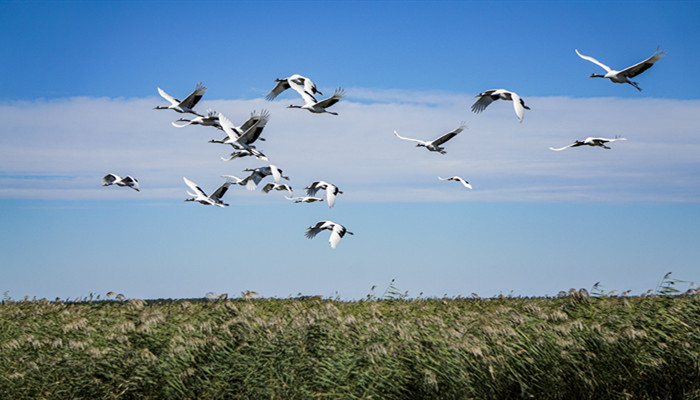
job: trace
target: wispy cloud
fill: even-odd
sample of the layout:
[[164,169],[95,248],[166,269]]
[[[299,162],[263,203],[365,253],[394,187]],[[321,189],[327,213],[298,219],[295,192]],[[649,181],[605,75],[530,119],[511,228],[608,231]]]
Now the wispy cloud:
[[[351,88],[348,97],[333,107],[341,115],[314,115],[305,111],[285,108],[302,101],[289,93],[276,100],[203,100],[198,108],[218,110],[240,125],[253,110],[269,109],[272,116],[258,147],[292,178],[291,184],[299,190],[318,178],[334,182],[344,190],[346,201],[507,201],[546,202],[590,200],[620,202],[630,201],[693,202],[700,200],[700,134],[700,100],[540,97],[523,97],[531,108],[520,125],[509,102],[495,102],[479,116],[469,111],[474,95],[435,92],[385,91]],[[177,129],[169,123],[185,115],[151,109],[163,101],[156,96],[149,98],[70,98],[50,101],[6,102],[0,105],[0,117],[5,123],[0,139],[0,198],[53,199],[153,199],[178,201],[184,197],[183,175],[212,190],[222,182],[221,174],[243,175],[242,169],[265,164],[250,158],[224,162],[219,158],[230,153],[230,147],[206,142],[223,134],[214,128],[195,126]],[[432,139],[458,126],[464,120],[469,127],[446,145],[447,155],[434,154],[393,137],[394,129],[409,137]],[[626,136],[629,141],[612,143],[612,150],[585,147],[553,152],[547,148],[562,146],[589,136]],[[100,177],[107,173],[137,176],[143,189],[141,193],[119,188],[101,188]],[[437,180],[437,176],[459,175],[472,182],[473,190]],[[240,201],[284,201],[277,196],[248,193],[241,187]]]

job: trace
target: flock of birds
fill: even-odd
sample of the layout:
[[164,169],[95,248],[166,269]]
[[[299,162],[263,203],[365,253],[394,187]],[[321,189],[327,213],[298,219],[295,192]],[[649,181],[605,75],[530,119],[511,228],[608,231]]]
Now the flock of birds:
[[[209,110],[205,116],[193,110],[208,89],[200,83],[184,100],[177,100],[158,87],[158,93],[171,105],[154,107],[154,109],[169,109],[180,113],[196,115],[192,119],[180,118],[172,123],[173,127],[181,128],[192,125],[208,126],[217,129],[224,136],[220,139],[211,139],[210,143],[229,144],[232,149],[230,156],[220,158],[225,161],[246,157],[269,161],[268,157],[256,148],[255,143],[264,140],[261,135],[270,117],[270,113],[263,109],[260,113],[252,112],[250,118],[238,127],[222,113]],[[184,200],[222,207],[229,206],[222,200],[231,185],[241,185],[252,191],[268,176],[273,180],[263,186],[262,192],[266,194],[273,190],[288,192],[285,198],[296,203],[327,202],[329,209],[334,206],[337,195],[342,194],[338,187],[326,181],[318,180],[305,187],[306,196],[294,197],[292,187],[284,183],[279,183],[281,179],[290,180],[274,163],[263,167],[245,169],[249,174],[243,178],[232,175],[221,175],[227,180],[209,195],[190,179],[183,177],[185,183],[189,189],[187,193],[190,197]],[[328,109],[344,98],[345,94],[342,88],[337,88],[332,96],[319,101],[314,96],[322,94],[313,81],[303,76],[297,74],[276,80],[276,86],[266,95],[266,100],[272,101],[288,89],[294,90],[304,101],[303,105],[290,105],[286,108],[304,109],[314,113],[338,114]],[[597,65],[606,70],[606,75],[592,74],[588,77],[608,78],[613,83],[627,83],[641,91],[638,83],[630,80],[648,69],[665,54],[660,48],[653,55],[645,60],[620,71],[614,70],[592,57],[583,55],[575,49],[578,56]],[[496,100],[511,101],[518,120],[522,123],[525,110],[531,110],[517,93],[503,89],[494,89],[481,92],[470,109],[475,113],[481,113]],[[306,229],[305,237],[313,238],[323,230],[330,230],[329,244],[334,249],[346,234],[354,235],[342,225],[329,220],[322,220]],[[423,147],[432,152],[446,154],[443,145],[467,128],[463,121],[457,128],[430,141],[404,137],[394,130],[395,137],[416,143],[416,147]],[[554,152],[581,146],[590,146],[610,149],[608,143],[627,139],[620,137],[611,138],[589,137],[559,148],[550,147]],[[140,191],[138,180],[130,175],[123,177],[110,173],[102,178],[103,186],[116,185]],[[438,180],[460,182],[465,188],[472,189],[472,185],[460,176],[445,177]],[[325,198],[317,196],[320,191],[325,191]]]

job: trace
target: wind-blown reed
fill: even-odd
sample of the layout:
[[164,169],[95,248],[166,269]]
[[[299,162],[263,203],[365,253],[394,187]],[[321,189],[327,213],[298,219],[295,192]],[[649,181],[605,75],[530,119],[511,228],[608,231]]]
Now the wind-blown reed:
[[396,299],[347,302],[314,298],[280,299],[159,300],[99,301],[92,302],[4,301],[0,306],[0,399],[316,399],[520,399],[700,399],[700,298],[697,293],[676,296],[592,297],[574,290],[561,298],[494,298]]

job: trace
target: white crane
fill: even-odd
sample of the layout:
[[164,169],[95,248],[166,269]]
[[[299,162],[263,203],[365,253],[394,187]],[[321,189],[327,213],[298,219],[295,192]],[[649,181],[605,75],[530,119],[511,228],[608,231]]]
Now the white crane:
[[529,106],[526,106],[524,100],[519,95],[514,92],[503,89],[491,89],[477,95],[478,99],[471,107],[471,110],[475,113],[480,113],[485,110],[487,106],[491,104],[493,101],[500,100],[512,101],[516,115],[522,124],[525,109],[530,110]]
[[343,193],[338,187],[325,181],[314,181],[312,184],[305,188],[308,196],[315,197],[319,190],[326,190],[326,198],[329,208],[332,208],[335,202],[336,196]]
[[285,198],[296,203],[311,203],[319,201],[321,201],[321,203],[324,199],[319,197],[309,196],[297,197],[293,197],[285,196]]
[[227,157],[219,157],[224,161],[230,161],[234,159],[239,158],[250,156],[256,157],[258,159],[266,161],[270,160],[263,154],[252,146],[249,146],[252,148],[248,149],[239,150],[235,150]]
[[286,78],[279,78],[275,79],[276,85],[265,98],[269,101],[274,100],[279,94],[290,88],[292,88],[300,94],[304,91],[313,97],[316,93],[322,95],[321,91],[318,91],[315,83],[309,79],[298,74],[295,74]]
[[[238,135],[242,132],[245,132],[259,122],[257,121],[265,120],[263,124],[256,125],[256,131],[252,133],[250,138],[256,140],[265,141],[265,139],[260,136],[270,117],[269,111],[263,109],[259,113],[254,110],[251,113],[249,119],[240,126],[235,126],[231,129]],[[231,138],[228,135],[219,140],[213,139],[208,141],[210,143],[218,143],[223,144]],[[218,114],[216,118],[218,122]]]
[[459,182],[465,186],[467,188],[472,189],[472,185],[469,182],[458,176],[454,176],[446,178],[438,177],[439,180],[448,181],[454,181]]
[[304,91],[300,92],[300,93],[305,103],[303,106],[294,105],[290,105],[286,108],[296,108],[305,109],[313,113],[328,113],[334,115],[339,115],[335,112],[327,111],[326,109],[337,103],[340,99],[344,98],[344,92],[342,88],[337,88],[333,96],[326,99],[320,101],[316,101],[314,97]]
[[170,103],[170,106],[157,106],[153,109],[171,109],[181,113],[190,113],[201,117],[203,116],[193,110],[194,106],[198,103],[206,91],[207,89],[202,83],[198,83],[195,90],[183,100],[181,101],[171,96],[160,88],[158,88],[159,94]]
[[245,169],[244,172],[251,172],[251,174],[243,179],[239,182],[236,182],[240,185],[245,185],[247,189],[252,191],[256,189],[261,180],[267,176],[272,176],[275,183],[278,183],[280,179],[284,179],[289,180],[289,177],[282,175],[283,171],[276,166],[272,164],[263,167],[252,169]]
[[606,70],[606,75],[601,75],[593,73],[588,77],[590,78],[594,77],[607,78],[616,83],[627,83],[633,86],[640,91],[642,90],[637,83],[629,80],[629,79],[637,76],[653,66],[653,64],[665,55],[664,51],[658,47],[652,56],[645,60],[627,68],[621,71],[614,70],[592,57],[583,55],[575,49],[576,54],[583,59],[591,62]]
[[310,239],[314,238],[315,236],[323,230],[330,230],[331,234],[329,240],[331,248],[336,248],[341,238],[346,234],[354,235],[354,233],[349,231],[343,226],[332,221],[325,220],[327,221],[318,221],[315,225],[308,227],[305,236]]
[[440,146],[461,132],[466,128],[466,125],[462,122],[459,127],[431,141],[424,141],[417,139],[407,138],[399,135],[395,129],[394,133],[399,139],[415,142],[417,143],[416,147],[425,147],[428,151],[438,152],[441,154],[447,154],[443,147]]
[[133,178],[132,176],[128,175],[123,178],[115,174],[109,174],[105,175],[102,179],[103,186],[108,186],[113,184],[118,186],[125,187],[129,187],[137,191],[140,191],[140,188],[137,179]]
[[551,147],[548,149],[555,151],[560,151],[568,148],[575,147],[583,146],[585,145],[595,147],[601,147],[605,149],[609,149],[611,148],[605,144],[608,143],[620,140],[627,140],[626,138],[618,137],[610,139],[609,138],[593,137],[589,137],[583,140],[577,140],[573,143],[566,146],[559,148],[555,148]]
[[[223,130],[219,122],[218,115],[215,111],[207,110],[207,116],[200,116],[190,119],[181,118],[176,121],[170,123],[175,127],[180,128],[192,125],[212,126],[218,129]],[[176,122],[187,122],[184,124],[176,124]]]
[[193,197],[185,199],[185,201],[195,201],[205,205],[212,205],[222,207],[229,206],[221,200],[222,198],[227,191],[229,186],[234,182],[228,180],[218,188],[214,192],[211,196],[207,196],[205,192],[195,183],[184,176],[183,178],[185,182],[195,193],[187,192],[188,195]]
[[[259,137],[269,118],[269,113],[263,111],[253,122],[242,125],[240,129],[233,124],[227,117],[220,113],[218,115],[219,121],[224,131],[229,137],[222,142],[230,145],[238,151],[233,152],[228,160],[221,157],[226,161],[239,157],[248,155],[252,155],[259,159],[268,160],[266,156],[256,149],[253,144]],[[249,121],[253,120],[252,117]]]
[[273,190],[281,191],[285,190],[288,191],[289,195],[292,196],[293,192],[293,190],[290,185],[277,183],[269,182],[271,183],[268,183],[261,189],[263,193],[267,194],[268,193]]

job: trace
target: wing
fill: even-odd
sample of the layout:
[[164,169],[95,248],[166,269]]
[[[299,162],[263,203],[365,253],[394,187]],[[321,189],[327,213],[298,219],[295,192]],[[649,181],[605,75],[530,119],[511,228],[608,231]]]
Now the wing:
[[343,89],[342,88],[338,88],[332,97],[325,99],[317,103],[317,105],[323,108],[327,108],[333,105],[343,98],[345,94]]
[[[255,142],[259,137],[268,121],[269,114],[261,114],[262,115],[255,116],[250,118],[240,129],[244,132],[237,140],[240,143],[244,143],[249,145]],[[243,128],[247,125],[247,129]]]
[[175,123],[176,122],[171,122],[171,125],[175,127],[180,128],[188,126],[194,123],[190,120],[185,124],[180,125]]
[[595,64],[596,64],[604,69],[608,72],[612,71],[612,69],[606,65],[600,62],[596,59],[592,57],[588,56],[585,56],[580,53],[579,53],[577,49],[575,49],[576,54],[581,58],[585,60],[589,61]]
[[471,184],[462,178],[458,176],[451,176],[453,177],[445,178],[438,177],[439,180],[450,181],[454,181],[459,182],[465,186],[466,187],[472,189],[472,188]]
[[293,195],[293,191],[292,187],[286,184],[281,184],[283,185],[277,185],[276,188],[278,188],[278,191],[280,186],[287,190],[291,197]]
[[205,193],[197,184],[185,177],[183,177],[184,180],[188,187],[190,187],[196,194],[200,194],[204,196],[204,197],[208,197]]
[[219,157],[224,161],[230,161],[234,159],[248,156],[252,156],[251,155],[250,151],[244,150],[237,150],[233,152],[232,152],[228,158],[223,157]]
[[566,146],[559,148],[557,148],[549,147],[550,150],[555,151],[561,151],[568,148],[577,146],[578,144],[578,142],[576,142],[571,144],[570,144]]
[[235,126],[231,120],[230,120],[221,113],[219,113],[218,118],[222,128],[229,138],[228,141],[236,142],[239,138],[241,133]]
[[480,98],[471,106],[471,110],[475,113],[480,113],[486,109],[494,100],[491,96],[496,90],[488,90],[476,96]]
[[329,240],[329,241],[331,248],[336,248],[336,247],[340,241],[341,238],[345,236],[346,231],[345,227],[339,224],[333,224],[331,230],[331,234]]
[[181,106],[191,109],[200,101],[207,89],[202,83],[198,83],[195,90],[189,95],[181,102]]
[[323,94],[319,91],[318,91],[315,83],[309,79],[304,77],[303,80],[304,80],[303,85],[304,83],[304,90],[309,93],[313,95],[315,93]]
[[251,127],[260,119],[264,119],[269,120],[270,115],[269,111],[263,109],[258,115],[255,111],[251,112],[251,115],[249,119],[242,125],[238,128],[242,131],[246,131]]
[[102,180],[103,186],[107,186],[112,184],[121,178],[116,175],[112,174],[108,174],[102,178]]
[[158,88],[158,91],[161,96],[162,97],[172,104],[176,106],[180,104],[180,101],[171,96],[164,91],[160,88]]
[[288,79],[286,79],[278,81],[277,85],[265,96],[266,100],[271,101],[275,99],[279,94],[290,88],[290,86],[287,80]]
[[263,193],[267,194],[268,193],[275,188],[275,184],[273,183],[268,183],[261,189]]
[[308,228],[306,233],[305,236],[310,239],[314,237],[324,229],[328,227],[327,225],[331,222],[329,221],[320,221],[315,224],[315,225]]
[[409,138],[404,137],[399,135],[395,129],[394,133],[397,137],[403,140],[410,141],[426,145],[426,142],[421,140]]
[[264,176],[259,173],[255,170],[252,174],[242,180],[240,184],[241,184],[245,182],[246,188],[251,191],[254,191],[257,187],[257,186],[263,178]]
[[282,172],[277,166],[270,164],[269,167],[275,183],[279,182],[282,176],[281,174]]
[[220,201],[227,191],[229,186],[234,182],[231,181],[227,181],[218,188],[216,190],[211,196],[212,199]]
[[635,77],[650,68],[657,61],[665,55],[664,51],[661,49],[657,49],[653,55],[647,59],[623,70],[620,73],[629,78]]
[[[307,105],[309,103],[313,104],[318,103],[316,99],[313,95],[313,91],[307,91],[303,85],[298,82],[294,80],[288,80],[290,87],[294,90],[300,95],[301,95]],[[306,78],[302,78],[301,81],[302,81]]]
[[460,177],[456,176],[455,175],[454,180],[455,180],[461,183],[467,188],[472,189],[472,185],[467,181]]
[[332,208],[335,202],[337,193],[339,193],[339,192],[338,188],[334,185],[328,185],[326,188],[326,198],[329,208]]
[[127,176],[122,179],[123,183],[137,191],[141,191],[137,180],[131,176]]
[[619,137],[613,138],[607,138],[598,137],[594,138],[588,138],[585,140],[596,143],[598,145],[610,142],[612,142],[620,140],[626,140],[628,139]]
[[461,132],[466,128],[466,126],[463,122],[459,127],[445,134],[432,142],[434,146],[435,145],[439,145],[438,146],[448,141]]
[[515,112],[520,122],[521,123],[522,123],[524,115],[524,109],[523,102],[519,95],[513,92],[511,92],[512,101]]
[[314,181],[313,183],[306,188],[306,192],[308,196],[316,196],[317,192],[321,189],[322,189],[325,183],[326,182],[320,181]]
[[310,239],[314,238],[316,235],[322,231],[322,229],[313,227],[309,228],[307,228],[307,232],[305,234],[306,237]]
[[255,150],[254,146],[250,146],[252,147],[248,147],[247,150],[250,154],[258,159],[266,161],[269,161],[269,158],[268,158],[262,153],[256,149]]
[[243,180],[240,178],[236,176],[230,175],[221,175],[221,177],[226,178],[227,178],[227,180],[233,183],[238,184],[242,182]]

